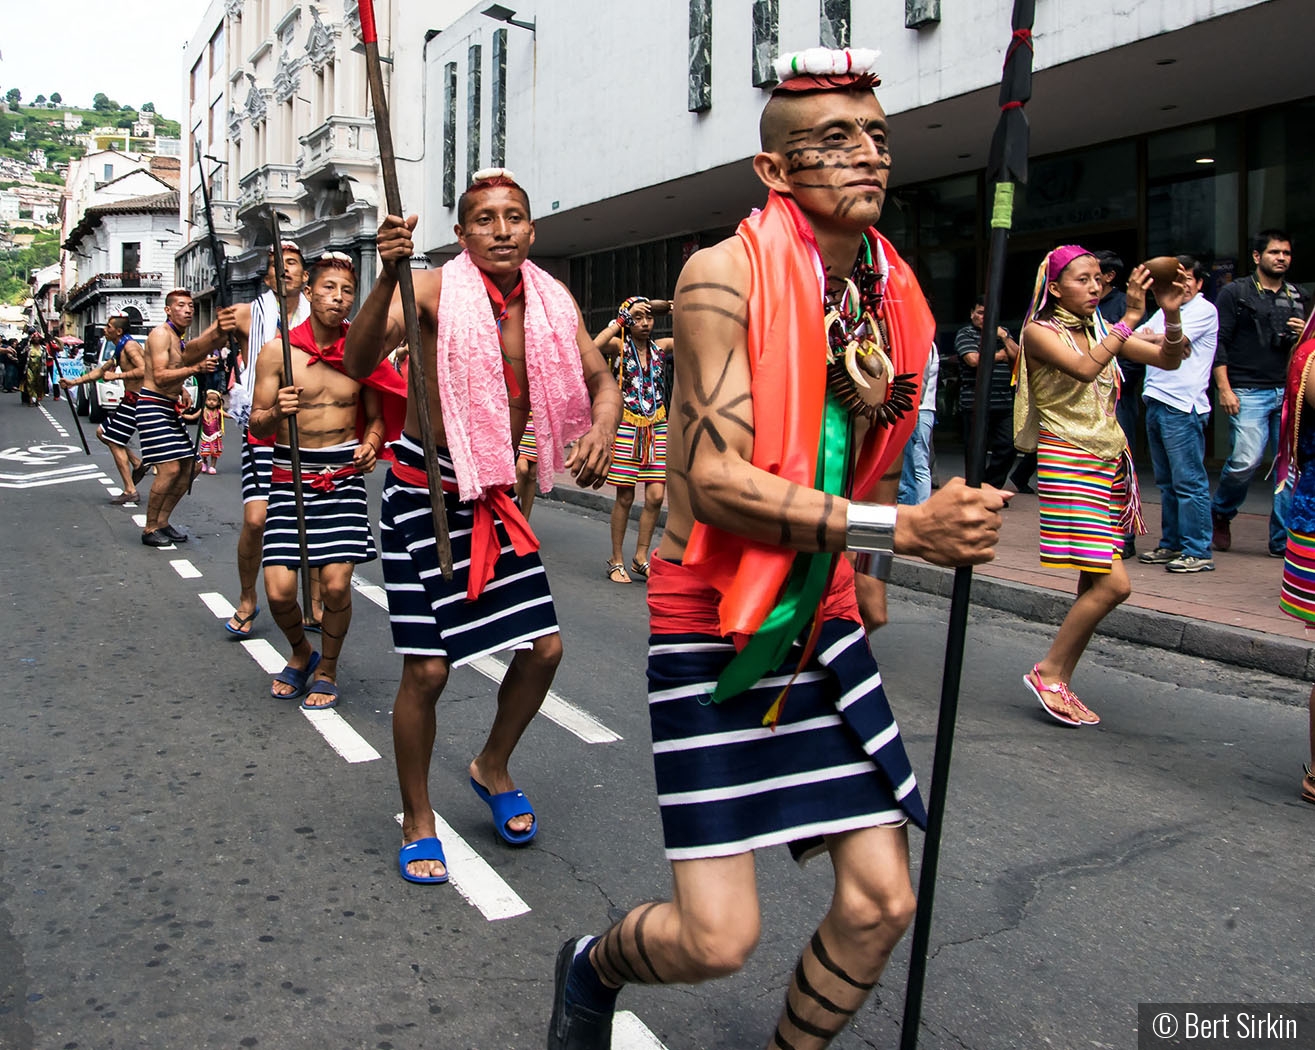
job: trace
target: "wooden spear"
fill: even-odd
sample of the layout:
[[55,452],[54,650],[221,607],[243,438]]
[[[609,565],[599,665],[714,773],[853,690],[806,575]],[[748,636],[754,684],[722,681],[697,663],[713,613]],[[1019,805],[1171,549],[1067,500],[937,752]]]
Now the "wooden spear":
[[[430,495],[439,566],[444,579],[450,581],[453,575],[453,562],[442,490],[441,477],[431,419],[424,356],[422,351],[414,287],[409,261],[398,260],[397,279],[409,352],[409,397],[416,408]],[[369,87],[373,108],[388,214],[405,217],[399,188],[389,114],[379,52],[373,0],[359,0],[359,11]]]

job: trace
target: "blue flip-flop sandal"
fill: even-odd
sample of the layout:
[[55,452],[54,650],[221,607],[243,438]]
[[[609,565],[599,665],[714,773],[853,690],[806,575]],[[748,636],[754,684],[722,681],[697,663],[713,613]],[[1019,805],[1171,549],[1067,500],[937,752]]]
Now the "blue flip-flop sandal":
[[283,670],[273,676],[273,681],[292,686],[294,691],[287,694],[280,694],[274,691],[272,683],[270,693],[276,699],[297,699],[306,694],[308,681],[320,662],[320,653],[313,652],[306,669],[302,670],[286,665]]
[[[537,817],[528,799],[522,791],[516,790],[496,794],[492,794],[472,777],[470,783],[476,794],[490,807],[496,832],[505,842],[513,846],[522,846],[531,842],[537,834],[538,826]],[[523,832],[512,832],[507,827],[507,821],[524,814],[528,814],[535,818],[531,828]]]
[[330,710],[338,706],[339,698],[339,691],[335,683],[325,679],[320,679],[311,683],[306,692],[308,698],[311,694],[320,693],[331,696],[333,700],[324,704],[314,705],[308,704],[304,698],[300,705],[301,709],[312,711]]
[[[253,612],[248,617],[242,617],[235,612],[231,618],[237,621],[238,627],[233,627],[229,622],[225,621],[224,628],[230,635],[240,638],[248,638],[252,632],[251,625],[260,612],[260,607],[256,606]],[[248,630],[241,630],[244,626]]]
[[420,884],[441,884],[449,881],[449,873],[445,871],[441,876],[418,876],[407,872],[407,865],[412,862],[421,861],[437,861],[443,864],[446,869],[446,860],[440,840],[435,837],[426,837],[404,845],[400,848],[398,858],[400,875],[407,881]]

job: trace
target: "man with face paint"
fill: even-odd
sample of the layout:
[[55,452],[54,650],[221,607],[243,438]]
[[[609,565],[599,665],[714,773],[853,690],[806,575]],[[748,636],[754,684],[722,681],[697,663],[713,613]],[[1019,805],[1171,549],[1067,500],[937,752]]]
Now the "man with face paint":
[[770,193],[763,209],[741,223],[736,236],[693,255],[678,279],[674,308],[676,376],[668,451],[668,522],[650,574],[649,702],[656,780],[674,899],[639,906],[600,937],[571,938],[558,952],[549,1050],[608,1048],[617,992],[624,983],[693,983],[740,970],[758,941],[760,925],[754,850],[786,844],[797,861],[828,851],[836,874],[832,905],[802,952],[769,1047],[811,1050],[830,1044],[865,1000],[914,913],[905,824],[925,822],[925,812],[866,634],[885,618],[884,582],[856,572],[850,554],[869,554],[881,574],[896,551],[952,566],[991,559],[1005,503],[999,491],[951,480],[922,505],[896,506],[902,450],[916,424],[920,389],[936,326],[910,268],[873,228],[881,214],[892,157],[885,114],[874,95],[876,52],[812,50],[777,61],[779,84],[764,110],[754,170]]
[[644,502],[640,518],[636,548],[630,567],[632,573],[647,580],[652,539],[664,498],[667,436],[666,375],[670,367],[671,339],[653,340],[654,314],[670,312],[671,304],[664,300],[652,301],[642,296],[632,296],[620,305],[617,318],[598,334],[594,343],[612,363],[622,394],[623,411],[607,482],[617,490],[610,520],[612,549],[605,574],[614,583],[627,584],[632,582],[624,564],[623,546],[637,485],[644,485]]
[[[453,580],[444,581],[439,566],[417,405],[409,398],[404,433],[392,446],[396,459],[385,481],[380,531],[383,564],[395,650],[403,655],[403,669],[393,713],[395,752],[404,813],[398,871],[407,882],[438,883],[449,879],[429,797],[428,775],[436,728],[436,705],[451,668],[504,649],[516,650],[499,691],[496,715],[483,748],[469,765],[471,787],[490,808],[496,833],[511,846],[526,846],[539,830],[534,811],[507,769],[513,751],[546,696],[562,653],[559,629],[534,535],[509,493],[516,480],[516,448],[532,409],[542,482],[567,469],[581,485],[603,485],[620,414],[620,396],[568,290],[526,257],[535,238],[527,194],[507,170],[494,169],[477,173],[458,203],[455,234],[464,251],[440,270],[413,274],[422,345],[409,351],[426,355],[426,394],[439,456],[454,566]],[[367,375],[406,337],[397,279],[399,266],[409,265],[416,217],[387,216],[380,226],[377,243],[382,272],[347,335],[344,362],[349,375]],[[577,438],[568,459],[563,448]]]

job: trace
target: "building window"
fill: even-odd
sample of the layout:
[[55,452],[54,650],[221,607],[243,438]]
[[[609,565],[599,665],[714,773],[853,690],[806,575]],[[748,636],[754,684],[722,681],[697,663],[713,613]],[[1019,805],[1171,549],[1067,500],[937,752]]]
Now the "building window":
[[222,23],[216,30],[209,43],[209,75],[212,77],[223,69],[225,56],[225,43],[224,28]]
[[823,47],[833,49],[847,48],[851,46],[851,7],[850,0],[820,0],[820,42]]
[[472,181],[474,173],[480,168],[481,142],[481,64],[482,46],[478,44],[469,46],[468,53],[467,105],[467,135],[466,142],[467,184]]
[[503,29],[495,31],[493,39],[492,61],[493,63],[491,153],[491,165],[495,167],[506,166],[506,72],[508,31]]
[[712,107],[712,0],[690,0],[689,17],[688,111],[693,112],[704,112]]
[[199,58],[192,69],[189,83],[190,87],[190,91],[189,102],[195,102],[197,98],[203,94],[200,89],[202,74],[202,62]]
[[457,63],[450,62],[445,65],[444,72],[443,148],[442,199],[444,207],[452,208],[455,204],[455,173],[457,94]]
[[103,182],[108,182],[113,180],[113,164],[105,164],[103,167]]
[[1240,138],[1237,120],[1229,119],[1170,130],[1147,137],[1146,159],[1146,240],[1148,256],[1185,253],[1193,254],[1220,273],[1245,273],[1247,266],[1238,267],[1239,160]]
[[122,259],[121,272],[127,274],[138,272],[140,263],[140,242],[123,242],[122,247]]
[[779,0],[754,0],[752,12],[753,27],[752,82],[755,87],[763,87],[776,84],[776,79],[773,64],[778,55],[779,23]]
[[[1312,140],[1289,137],[1296,135],[1310,136],[1315,128],[1315,98],[1281,106],[1272,106],[1249,115],[1247,126],[1248,173],[1245,234],[1249,237],[1265,228],[1281,228],[1290,234],[1299,265],[1293,269],[1307,279],[1301,283],[1309,290],[1310,258],[1315,252],[1315,182],[1310,178],[1308,152],[1303,144]],[[1252,268],[1249,246],[1245,256],[1247,272]],[[1290,272],[1288,279],[1296,281],[1296,275]]]

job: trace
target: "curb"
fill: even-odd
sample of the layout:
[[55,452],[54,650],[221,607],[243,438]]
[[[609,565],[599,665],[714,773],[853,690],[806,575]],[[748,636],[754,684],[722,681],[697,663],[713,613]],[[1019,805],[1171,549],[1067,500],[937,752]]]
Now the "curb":
[[[1107,616],[1096,630],[1099,635],[1239,667],[1255,669],[1290,678],[1315,682],[1315,649],[1304,642],[1232,626],[1196,620],[1141,607],[1124,605]],[[1039,624],[1059,625],[1073,602],[1069,593],[974,574],[971,597],[977,604]],[[921,562],[897,558],[889,582],[897,587],[950,599],[955,571]],[[610,514],[613,498],[600,491],[576,489],[572,484],[562,484],[537,498],[570,505],[605,516]],[[660,528],[666,523],[665,506],[657,522]],[[631,519],[639,519],[639,506],[632,508]]]

